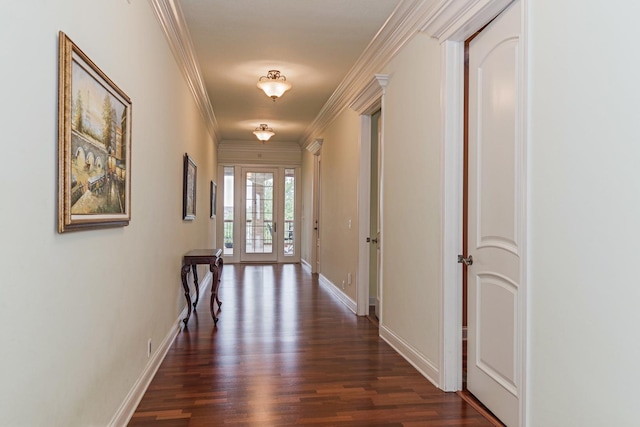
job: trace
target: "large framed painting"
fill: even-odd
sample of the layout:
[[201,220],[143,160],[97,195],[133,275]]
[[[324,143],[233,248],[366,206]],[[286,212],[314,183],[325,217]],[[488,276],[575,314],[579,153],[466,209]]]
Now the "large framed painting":
[[189,155],[185,153],[184,158],[183,190],[183,220],[193,220],[196,216],[196,189],[197,167],[194,161]]
[[132,104],[130,98],[110,79],[100,69],[86,54],[73,43],[65,33],[59,32],[59,77],[58,100],[59,106],[58,129],[58,233],[77,230],[128,225],[131,218],[131,124]]

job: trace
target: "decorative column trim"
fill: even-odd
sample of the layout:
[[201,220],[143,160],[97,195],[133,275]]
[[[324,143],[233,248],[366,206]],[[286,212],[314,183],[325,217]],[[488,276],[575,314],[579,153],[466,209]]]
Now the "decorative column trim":
[[371,115],[380,108],[381,98],[386,88],[390,76],[386,74],[376,74],[370,80],[363,90],[350,105],[349,108],[357,112],[361,115]]
[[315,138],[312,143],[307,146],[306,149],[308,151],[312,154],[314,155],[318,155],[322,146],[323,142],[323,138]]

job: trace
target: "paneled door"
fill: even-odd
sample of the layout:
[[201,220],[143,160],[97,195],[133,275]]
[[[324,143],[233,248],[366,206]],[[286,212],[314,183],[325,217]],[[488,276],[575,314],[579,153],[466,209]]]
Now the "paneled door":
[[278,226],[277,222],[278,214],[278,206],[276,198],[277,192],[277,169],[265,168],[242,168],[243,196],[242,223],[244,227],[242,234],[241,262],[276,262],[278,257],[278,241],[277,237]]
[[524,225],[524,153],[522,131],[521,93],[521,4],[517,1],[504,11],[469,43],[468,230],[467,238],[468,324],[467,388],[508,427],[519,426],[519,401],[521,397],[521,366],[522,362],[520,329],[521,315],[520,311]]

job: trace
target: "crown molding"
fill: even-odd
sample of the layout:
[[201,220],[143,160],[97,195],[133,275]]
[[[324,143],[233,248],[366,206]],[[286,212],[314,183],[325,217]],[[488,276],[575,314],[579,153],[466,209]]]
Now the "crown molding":
[[326,127],[365,90],[371,82],[371,78],[382,69],[416,33],[420,31],[428,20],[444,1],[435,2],[427,0],[401,0],[396,8],[362,54],[332,95],[303,135],[300,141],[301,146],[305,147],[312,142],[314,138],[319,136]]
[[482,16],[488,22],[514,0],[401,0],[397,7],[321,110],[312,123],[306,130],[300,141],[301,146],[306,147],[348,106],[358,111],[358,98],[367,96],[366,92],[371,90],[375,82],[371,78],[384,67],[416,33],[422,32],[441,41],[454,39],[462,41],[472,35],[473,28],[469,25],[470,17]]
[[195,54],[190,35],[181,8],[176,0],[149,0],[176,60],[178,65],[182,72],[205,121],[208,130],[216,143],[221,140],[218,125],[209,99]]
[[[463,40],[470,36],[468,25],[468,17],[481,15],[485,17],[487,22],[514,0],[400,0],[396,8],[322,108],[312,123],[305,131],[299,142],[301,147],[305,148],[314,141],[333,120],[346,108],[357,104],[356,99],[368,96],[363,94],[370,90],[376,75],[416,33],[423,32],[441,41],[454,39]],[[178,0],[149,0],[179,66],[205,120],[208,129],[217,144],[221,140],[218,124],[206,90],[190,37]]]

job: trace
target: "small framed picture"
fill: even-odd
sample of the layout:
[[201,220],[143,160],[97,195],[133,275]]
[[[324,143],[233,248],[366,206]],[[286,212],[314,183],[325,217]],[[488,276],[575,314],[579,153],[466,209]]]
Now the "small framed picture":
[[183,192],[183,220],[193,220],[196,216],[196,192],[197,170],[197,166],[191,157],[185,152],[184,159]]
[[216,215],[216,205],[217,187],[216,183],[212,180],[210,183],[210,217],[215,219]]

